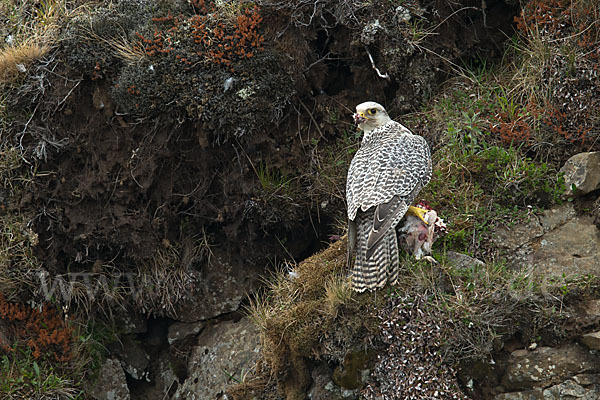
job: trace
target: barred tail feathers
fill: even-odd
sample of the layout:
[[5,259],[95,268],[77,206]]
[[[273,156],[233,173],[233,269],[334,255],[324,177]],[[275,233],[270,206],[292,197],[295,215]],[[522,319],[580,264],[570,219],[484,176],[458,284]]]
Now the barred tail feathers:
[[369,251],[370,257],[367,258],[367,239],[371,230],[372,224],[372,214],[362,214],[357,217],[356,223],[357,227],[356,260],[352,269],[352,285],[354,290],[360,292],[367,290],[384,287],[389,280],[392,284],[396,282],[398,274],[398,266],[399,258],[397,238],[393,229],[388,233]]

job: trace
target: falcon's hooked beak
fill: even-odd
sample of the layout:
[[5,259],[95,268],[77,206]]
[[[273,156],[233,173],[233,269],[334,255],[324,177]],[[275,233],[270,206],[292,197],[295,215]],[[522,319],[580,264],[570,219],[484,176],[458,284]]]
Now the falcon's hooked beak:
[[367,117],[365,117],[364,113],[354,113],[353,117],[354,119],[355,125],[358,125],[367,121]]

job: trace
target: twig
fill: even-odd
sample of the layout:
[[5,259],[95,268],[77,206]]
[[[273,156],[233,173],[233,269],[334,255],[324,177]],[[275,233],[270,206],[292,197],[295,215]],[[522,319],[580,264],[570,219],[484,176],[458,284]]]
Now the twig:
[[79,85],[83,79],[81,79],[77,81],[77,82],[69,91],[66,95],[56,106],[54,110],[56,112],[59,108],[67,99],[71,94]]
[[365,45],[365,49],[367,53],[371,63],[372,67],[376,72],[379,77],[384,79],[391,80],[390,76],[386,73],[387,74],[382,74],[378,68],[376,66],[373,58],[367,47]]
[[299,99],[299,102],[301,106],[305,109],[315,126],[321,138],[327,141],[318,125],[318,124],[311,112],[303,102]]

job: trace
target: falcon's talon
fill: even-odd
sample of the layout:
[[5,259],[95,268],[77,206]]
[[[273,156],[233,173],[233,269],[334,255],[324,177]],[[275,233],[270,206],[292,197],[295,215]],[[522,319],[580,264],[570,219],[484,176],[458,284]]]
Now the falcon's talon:
[[409,206],[407,211],[406,214],[415,216],[422,220],[426,225],[429,225],[428,221],[425,218],[425,216],[429,210],[421,208],[422,207],[413,206]]
[[423,259],[434,265],[436,265],[440,263],[431,256],[427,255],[428,256],[424,256]]

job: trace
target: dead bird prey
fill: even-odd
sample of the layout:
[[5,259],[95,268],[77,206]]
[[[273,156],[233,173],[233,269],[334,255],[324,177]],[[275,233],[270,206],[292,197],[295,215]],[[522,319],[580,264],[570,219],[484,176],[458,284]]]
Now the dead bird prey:
[[421,201],[415,207],[425,211],[423,219],[408,212],[401,223],[401,229],[398,228],[400,245],[404,250],[411,254],[418,260],[424,258],[433,263],[437,263],[436,259],[430,256],[433,244],[441,234],[446,232],[446,225],[443,220],[438,215],[427,203]]

